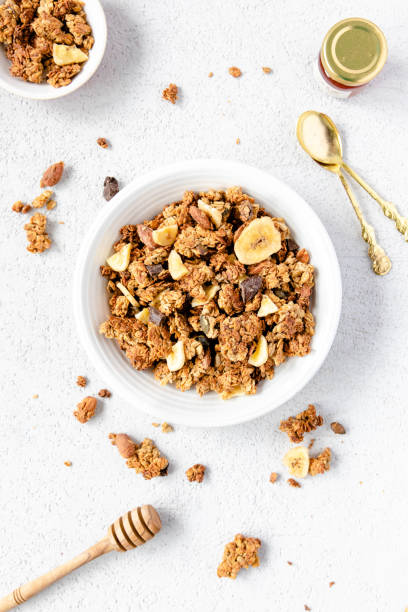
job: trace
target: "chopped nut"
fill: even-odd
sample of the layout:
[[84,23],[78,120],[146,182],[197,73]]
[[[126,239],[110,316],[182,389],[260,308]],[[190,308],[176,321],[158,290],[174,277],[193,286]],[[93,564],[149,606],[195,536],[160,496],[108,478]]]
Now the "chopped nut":
[[110,398],[111,396],[111,392],[107,389],[100,389],[98,393],[99,396],[103,398]]
[[197,482],[201,483],[203,481],[205,473],[206,468],[204,465],[200,464],[195,464],[185,472],[188,480],[191,482]]
[[168,422],[163,422],[161,426],[161,429],[163,433],[169,433],[174,431],[174,430],[173,426],[167,423]]
[[297,443],[303,441],[305,433],[312,431],[323,424],[323,419],[320,415],[316,415],[316,407],[310,404],[306,410],[300,413],[295,417],[289,417],[287,420],[281,421],[279,429],[287,434],[292,442]]
[[174,83],[170,83],[170,84],[167,88],[163,90],[162,95],[163,99],[167,100],[173,104],[175,104],[175,103],[178,98],[177,93],[178,95],[178,87]]
[[272,71],[273,70],[269,67],[263,66],[265,67],[262,67],[263,72],[267,74],[271,73]]
[[42,177],[40,184],[40,188],[55,186],[61,179],[64,169],[64,164],[61,160],[60,162],[53,164],[47,168]]
[[309,473],[313,476],[318,474],[322,474],[326,471],[329,471],[330,467],[331,456],[331,452],[330,448],[325,448],[323,452],[319,454],[316,458],[311,458],[309,466]]
[[94,416],[97,404],[97,399],[91,396],[89,396],[84,398],[81,402],[77,404],[77,410],[73,413],[74,415],[80,423],[86,423]]
[[226,577],[235,579],[238,573],[242,568],[257,567],[259,566],[258,550],[261,545],[261,541],[257,538],[252,538],[246,537],[241,534],[237,534],[234,538],[233,542],[228,543],[225,547],[222,561],[217,570],[218,577]]
[[41,208],[46,205],[46,204],[50,199],[53,193],[51,190],[46,190],[41,194],[34,199],[32,203],[32,207],[35,208]]
[[153,239],[153,230],[149,227],[143,224],[139,224],[138,226],[137,224],[137,231],[139,238],[142,242],[144,244],[151,249],[156,249],[157,245]]
[[108,141],[104,138],[98,138],[97,140],[97,144],[102,148],[106,149],[110,146],[109,145]]
[[272,472],[270,475],[269,481],[272,483],[274,483],[276,482],[278,478],[278,474],[276,472]]
[[72,466],[72,462],[70,461],[65,461],[64,464],[66,466]]
[[87,383],[87,381],[86,377],[82,376],[78,376],[77,379],[76,384],[81,387],[85,387]]
[[290,486],[296,488],[300,488],[301,486],[301,484],[299,482],[292,478],[289,478],[287,481]]
[[190,214],[192,218],[204,228],[210,230],[208,229],[212,229],[213,226],[208,215],[203,211],[201,210],[196,206],[190,206],[189,211]]
[[229,70],[230,75],[236,78],[240,77],[242,73],[241,74],[241,70],[237,67],[233,66],[234,67],[230,67]]
[[119,185],[117,179],[113,177],[106,177],[104,181],[103,192],[103,196],[105,200],[110,201],[119,191]]
[[330,426],[332,430],[335,434],[345,434],[346,432],[345,428],[340,423],[336,422],[332,422],[330,425]]

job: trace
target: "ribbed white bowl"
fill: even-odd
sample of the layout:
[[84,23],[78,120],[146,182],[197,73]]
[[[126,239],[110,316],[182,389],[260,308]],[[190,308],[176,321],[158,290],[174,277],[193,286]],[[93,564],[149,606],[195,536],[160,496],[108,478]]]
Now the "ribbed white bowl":
[[[332,243],[324,227],[311,207],[291,189],[267,173],[240,163],[216,160],[199,160],[184,162],[159,169],[138,178],[122,190],[111,202],[107,203],[86,236],[79,254],[74,283],[74,309],[80,338],[91,359],[107,386],[137,409],[169,422],[195,426],[225,426],[247,421],[271,411],[289,399],[306,385],[322,364],[331,346],[337,329],[341,307],[341,280],[338,262]],[[302,358],[292,358],[277,369],[273,380],[260,383],[256,395],[222,401],[214,392],[200,398],[194,390],[182,393],[172,386],[160,386],[150,371],[135,371],[114,341],[106,339],[98,333],[99,324],[109,316],[106,280],[100,276],[99,267],[111,252],[111,246],[118,238],[119,229],[124,225],[137,223],[156,215],[167,203],[181,198],[184,190],[224,189],[233,185],[241,185],[243,189],[275,215],[284,217],[292,231],[294,239],[311,253],[313,266],[317,269],[313,309],[317,324],[310,355]]]

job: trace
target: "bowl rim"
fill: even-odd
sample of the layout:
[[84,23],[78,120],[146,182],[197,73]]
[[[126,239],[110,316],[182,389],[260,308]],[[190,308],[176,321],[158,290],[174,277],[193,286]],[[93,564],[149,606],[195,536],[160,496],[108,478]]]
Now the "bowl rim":
[[[0,71],[0,87],[9,93],[13,94],[26,99],[39,100],[54,100],[65,96],[76,91],[89,81],[99,68],[105,53],[107,42],[107,23],[105,11],[100,0],[89,0],[99,13],[100,21],[98,24],[98,46],[91,55],[87,63],[91,67],[88,73],[81,72],[72,80],[70,84],[64,87],[56,88],[44,83],[40,84],[28,83],[26,81],[16,78],[21,88],[14,84],[3,78]],[[38,93],[31,93],[35,90],[30,87],[33,85],[38,85]],[[0,51],[4,52],[2,47]]]
[[[92,363],[112,390],[132,405],[136,411],[182,425],[196,427],[223,427],[247,422],[263,416],[281,406],[299,392],[315,375],[327,357],[337,332],[342,306],[342,285],[340,268],[336,252],[328,232],[315,211],[299,194],[284,182],[267,172],[245,163],[220,159],[197,159],[178,162],[162,166],[139,176],[122,189],[109,204],[109,206],[100,211],[93,223],[84,236],[77,258],[73,281],[73,310],[77,331],[86,352]],[[206,414],[191,410],[191,418],[181,418],[168,412],[167,407],[162,408],[156,404],[151,411],[147,402],[138,402],[135,406],[135,397],[118,383],[109,367],[108,360],[93,342],[91,330],[87,327],[83,301],[84,289],[84,277],[87,267],[87,256],[91,244],[97,242],[96,238],[108,219],[116,213],[123,203],[133,192],[155,182],[170,179],[174,174],[206,169],[211,172],[214,168],[244,173],[250,172],[253,176],[271,181],[302,202],[318,227],[321,235],[324,239],[332,265],[331,276],[334,308],[331,314],[330,333],[325,336],[325,345],[321,348],[312,368],[307,372],[294,389],[288,390],[277,404],[265,401],[246,414],[233,418],[233,410],[215,422],[210,422]],[[159,390],[163,388],[157,383]]]

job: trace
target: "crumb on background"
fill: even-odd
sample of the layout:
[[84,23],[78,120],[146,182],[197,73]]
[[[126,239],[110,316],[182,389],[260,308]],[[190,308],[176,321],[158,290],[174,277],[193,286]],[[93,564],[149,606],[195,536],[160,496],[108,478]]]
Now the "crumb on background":
[[39,397],[39,395],[37,394],[35,394],[31,397],[34,399],[38,399]]
[[110,398],[111,396],[111,392],[107,389],[100,389],[98,393],[99,396],[105,398]]
[[104,138],[103,139],[102,137],[97,139],[97,144],[102,148],[106,149],[110,146],[109,145],[108,141]]
[[208,77],[211,78],[215,75],[214,74],[213,72],[209,72]]
[[156,422],[154,422],[153,421],[152,426],[157,428],[158,427],[160,426],[160,423]]
[[66,461],[65,460],[64,465],[70,467],[68,466],[72,466],[72,462],[70,461]]
[[241,142],[239,136],[236,140],[236,144],[239,145],[240,143]]
[[278,478],[278,474],[276,472],[272,472],[270,475],[269,481],[272,483],[275,483]]
[[163,422],[161,426],[161,429],[163,433],[169,433],[174,431],[174,430],[173,426],[167,423],[168,422]]
[[300,488],[301,486],[301,484],[299,482],[292,478],[289,478],[287,481],[290,486],[296,488]]
[[267,74],[269,74],[273,71],[272,70],[270,67],[265,66],[263,67],[262,68],[263,72]]
[[235,78],[237,78],[241,76],[242,74],[241,70],[237,67],[235,66],[233,66],[229,68],[229,74]]
[[176,84],[172,83],[170,83],[168,87],[163,90],[162,94],[162,98],[172,103],[173,104],[175,104],[177,99],[178,99],[178,88]]

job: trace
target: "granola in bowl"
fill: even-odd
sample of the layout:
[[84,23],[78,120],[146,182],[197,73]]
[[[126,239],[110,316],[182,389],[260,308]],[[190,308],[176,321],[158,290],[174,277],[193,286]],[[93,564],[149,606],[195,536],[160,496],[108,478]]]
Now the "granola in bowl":
[[194,387],[200,396],[213,390],[224,399],[255,393],[260,381],[273,378],[275,368],[291,357],[308,355],[315,324],[309,305],[314,285],[314,270],[309,261],[309,253],[295,243],[284,220],[271,215],[238,187],[232,187],[224,191],[186,192],[181,201],[170,203],[159,214],[141,224],[127,225],[120,229],[120,238],[113,246],[114,253],[100,269],[106,281],[111,316],[100,327],[100,333],[115,341],[136,370],[154,369],[155,378],[163,385],[171,383],[183,391]]

